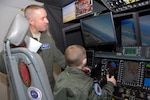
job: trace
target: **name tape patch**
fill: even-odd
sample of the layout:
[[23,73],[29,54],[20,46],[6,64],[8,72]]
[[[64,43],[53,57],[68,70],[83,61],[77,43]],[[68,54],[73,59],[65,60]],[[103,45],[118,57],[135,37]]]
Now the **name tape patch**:
[[47,44],[42,44],[41,47],[41,49],[50,49],[50,44],[46,43]]

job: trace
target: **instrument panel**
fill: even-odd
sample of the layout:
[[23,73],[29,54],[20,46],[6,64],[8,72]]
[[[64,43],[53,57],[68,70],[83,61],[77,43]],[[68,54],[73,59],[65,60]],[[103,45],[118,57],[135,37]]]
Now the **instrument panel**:
[[98,77],[99,80],[101,84],[101,86],[104,86],[106,83],[106,74],[114,75],[117,82],[117,86],[115,88],[114,97],[113,95],[114,100],[150,100],[150,60],[148,56],[146,58],[145,54],[147,49],[143,48],[135,48],[129,47],[127,48],[123,48],[122,53],[122,55],[112,54],[107,54],[102,52],[100,53],[95,53],[95,57],[94,59],[98,61],[95,61],[95,64],[99,62],[101,64],[98,64],[100,69],[100,74]]

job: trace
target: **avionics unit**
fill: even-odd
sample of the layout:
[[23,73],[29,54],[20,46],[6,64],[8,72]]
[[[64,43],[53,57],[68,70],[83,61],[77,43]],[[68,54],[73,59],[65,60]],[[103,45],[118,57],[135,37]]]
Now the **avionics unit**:
[[102,59],[101,62],[102,65],[101,68],[102,69],[101,76],[105,76],[106,74],[110,74],[110,76],[114,75],[117,80],[118,75],[117,77],[118,73],[119,63],[119,60],[109,59]]
[[92,69],[94,66],[94,50],[86,50],[87,60],[87,66]]
[[140,46],[138,47],[123,47],[122,54],[125,56],[130,56],[139,57],[150,58],[150,47],[144,46]]
[[150,6],[150,1],[148,0],[101,0],[108,9],[116,13],[118,12],[127,11],[127,10],[139,8],[147,6],[147,8],[149,4]]

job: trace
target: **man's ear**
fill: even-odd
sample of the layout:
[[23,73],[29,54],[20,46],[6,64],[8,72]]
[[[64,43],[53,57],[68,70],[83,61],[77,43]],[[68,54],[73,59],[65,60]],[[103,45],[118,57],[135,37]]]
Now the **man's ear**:
[[35,22],[31,19],[28,19],[29,22],[32,26],[34,23]]

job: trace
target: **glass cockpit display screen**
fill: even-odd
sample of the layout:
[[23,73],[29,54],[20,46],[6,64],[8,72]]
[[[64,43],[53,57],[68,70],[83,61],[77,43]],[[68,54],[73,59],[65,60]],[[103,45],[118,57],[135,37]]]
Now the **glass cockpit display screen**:
[[138,80],[138,74],[139,62],[133,61],[124,61],[123,66],[123,73],[121,74],[123,74],[122,78],[122,82],[131,84],[135,84],[135,86]]
[[81,20],[81,26],[84,44],[85,44],[85,47],[95,47],[106,44],[113,44],[111,43],[115,44],[117,41],[116,36],[115,32],[116,33],[114,26],[114,23],[112,13],[107,13],[103,14],[98,15],[100,16],[95,16],[84,19]]
[[144,78],[144,86],[150,87],[150,63],[148,63],[145,65]]
[[116,80],[118,75],[118,70],[119,60],[110,60],[110,62],[109,60],[107,64],[108,72],[112,77],[112,74],[115,78]]
[[127,46],[125,47],[130,46],[136,46],[137,42],[136,37],[135,27],[134,20],[132,16],[129,16],[129,18],[127,17],[126,19],[122,19],[121,22],[121,33],[122,35],[121,36],[122,46]]

